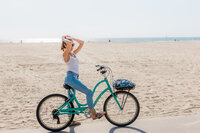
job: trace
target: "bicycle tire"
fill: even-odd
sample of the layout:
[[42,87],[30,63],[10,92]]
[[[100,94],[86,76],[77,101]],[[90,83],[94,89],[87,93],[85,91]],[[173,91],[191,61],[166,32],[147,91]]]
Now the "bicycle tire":
[[[130,120],[123,122],[118,122],[117,123],[118,119],[119,115],[115,114],[113,109],[111,109],[115,107],[114,106],[120,111],[121,111],[119,107],[114,99],[114,96],[113,98],[112,94],[107,98],[104,104],[104,108],[103,108],[106,113],[105,116],[106,118],[111,124],[122,127],[129,125],[135,121],[139,115],[140,110],[140,106],[138,101],[136,97],[132,94],[128,92],[124,91],[118,91],[114,93],[114,94],[118,100],[120,104],[120,101],[121,103],[119,96],[119,95],[123,94],[127,94],[127,98],[132,98],[133,102],[134,101],[135,105],[135,112],[132,117],[128,117]],[[128,109],[128,111],[129,111],[134,108],[131,107],[127,108],[127,106],[126,105],[126,109]],[[126,101],[130,103],[131,105],[132,101],[128,100],[130,101]],[[114,113],[113,117],[110,116],[112,116],[111,113]],[[123,118],[124,119],[125,119],[124,115]],[[119,120],[123,120],[121,119],[119,119]],[[113,107],[108,107],[111,106]],[[113,120],[116,119],[117,119],[117,120]]]
[[[40,125],[44,128],[50,131],[57,132],[62,130],[69,126],[71,122],[72,122],[74,118],[74,114],[70,114],[72,115],[69,117],[67,118],[69,118],[68,122],[63,125],[62,127],[58,128],[52,128],[46,125],[41,118],[40,113],[41,108],[42,106],[45,102],[46,101],[50,98],[55,97],[60,97],[64,99],[65,101],[69,99],[65,96],[61,94],[51,94],[47,96],[42,99],[39,103],[37,107],[36,114],[37,119]],[[74,108],[74,106],[72,102],[70,102],[69,105],[70,108]],[[61,106],[60,104],[59,106]],[[51,109],[50,111],[52,111]]]

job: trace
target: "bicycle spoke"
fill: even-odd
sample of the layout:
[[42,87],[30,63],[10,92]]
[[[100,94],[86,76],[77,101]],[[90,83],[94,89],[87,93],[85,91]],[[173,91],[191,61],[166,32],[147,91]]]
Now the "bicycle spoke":
[[122,107],[122,111],[124,107],[127,99],[128,98],[128,94],[126,94],[126,97],[124,101],[124,95],[123,98],[123,102],[124,102],[121,107]]
[[137,118],[139,111],[138,112],[139,106],[138,102],[135,102],[135,97],[131,95],[131,94],[127,92],[121,91],[116,93],[116,97],[122,108],[122,110],[121,110],[116,102],[113,97],[114,96],[109,96],[106,101],[104,107],[105,112],[106,110],[106,118],[112,123],[116,125],[126,125],[133,121]]
[[[59,95],[60,94],[56,94],[51,96],[50,96],[43,100],[37,110],[37,118],[40,124],[45,128],[52,131],[59,131],[61,129],[65,128],[73,118],[75,116],[71,114],[71,115],[64,114],[60,115],[54,113],[57,112],[59,107],[64,104],[65,104],[66,99],[65,96]],[[71,103],[68,103],[68,107],[71,108],[73,108],[73,104],[72,106]],[[69,117],[69,116],[71,116],[70,120]],[[64,106],[63,108],[65,108]],[[66,107],[67,109],[67,106]]]

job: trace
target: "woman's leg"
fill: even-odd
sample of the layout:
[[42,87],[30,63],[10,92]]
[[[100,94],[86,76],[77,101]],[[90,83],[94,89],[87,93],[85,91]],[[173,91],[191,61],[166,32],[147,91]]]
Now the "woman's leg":
[[[72,90],[68,89],[68,97],[70,100],[71,96],[71,92],[75,95],[76,94],[76,90],[72,88]],[[72,103],[74,102],[73,100]]]
[[92,90],[91,90],[88,88],[77,79],[76,78],[72,78],[72,81],[67,83],[69,84],[67,85],[69,85],[76,90],[77,90],[85,94],[86,96],[87,103],[89,108],[90,109],[94,108],[93,101],[93,95]]
[[94,119],[102,117],[105,113],[105,112],[98,113],[98,117],[94,109],[93,100],[93,95],[92,90],[91,90],[85,86],[82,82],[78,80],[78,76],[77,75],[69,74],[70,75],[74,75],[72,76],[68,76],[66,81],[68,85],[77,90],[85,94],[86,95],[87,103],[92,115],[93,120]]
[[[72,90],[68,89],[67,92],[68,90],[68,97],[70,100],[71,96],[71,92],[75,94],[76,94],[76,90],[72,88]],[[69,126],[76,126],[82,124],[80,122],[76,121],[73,120],[70,124]],[[65,82],[66,85],[67,83],[67,78],[66,76],[64,83]],[[70,117],[72,116],[68,115],[69,119],[70,119]],[[69,107],[69,105],[66,106]],[[73,100],[72,103],[74,102]]]

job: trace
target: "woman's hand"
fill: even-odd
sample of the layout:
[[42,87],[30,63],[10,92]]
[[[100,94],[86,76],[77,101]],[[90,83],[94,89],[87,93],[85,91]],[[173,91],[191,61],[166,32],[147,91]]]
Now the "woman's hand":
[[67,39],[72,39],[72,37],[68,35],[64,36],[62,36],[62,40]]
[[66,35],[66,37],[70,37],[72,36]]
[[66,36],[62,36],[62,38],[67,39],[71,39],[71,36],[67,35]]
[[67,40],[66,36],[62,36],[62,40],[63,42],[66,38]]
[[70,39],[73,40],[73,38],[71,36],[67,35],[65,37],[66,39]]

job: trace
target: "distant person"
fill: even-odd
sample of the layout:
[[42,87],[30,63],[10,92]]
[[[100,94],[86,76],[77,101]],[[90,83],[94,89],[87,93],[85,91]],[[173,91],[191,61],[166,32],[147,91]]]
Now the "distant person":
[[111,42],[111,40],[108,41]]
[[[79,78],[79,61],[76,55],[81,49],[83,47],[84,41],[77,39],[74,38],[68,35],[67,36],[63,36],[62,39],[61,50],[63,50],[63,58],[68,68],[66,77],[65,78],[64,83],[70,86],[74,89],[73,91],[77,90],[85,94],[86,94],[87,103],[90,110],[91,114],[93,120],[98,119],[105,115],[105,112],[96,113],[94,109],[93,100],[93,95],[92,90],[88,88],[82,83],[81,82],[78,78]],[[79,46],[74,50],[73,49],[74,45],[75,45],[73,41],[74,41],[78,42]],[[75,125],[79,125],[80,123],[76,121],[73,121],[70,126]],[[68,89],[68,95],[70,99],[69,91]]]

